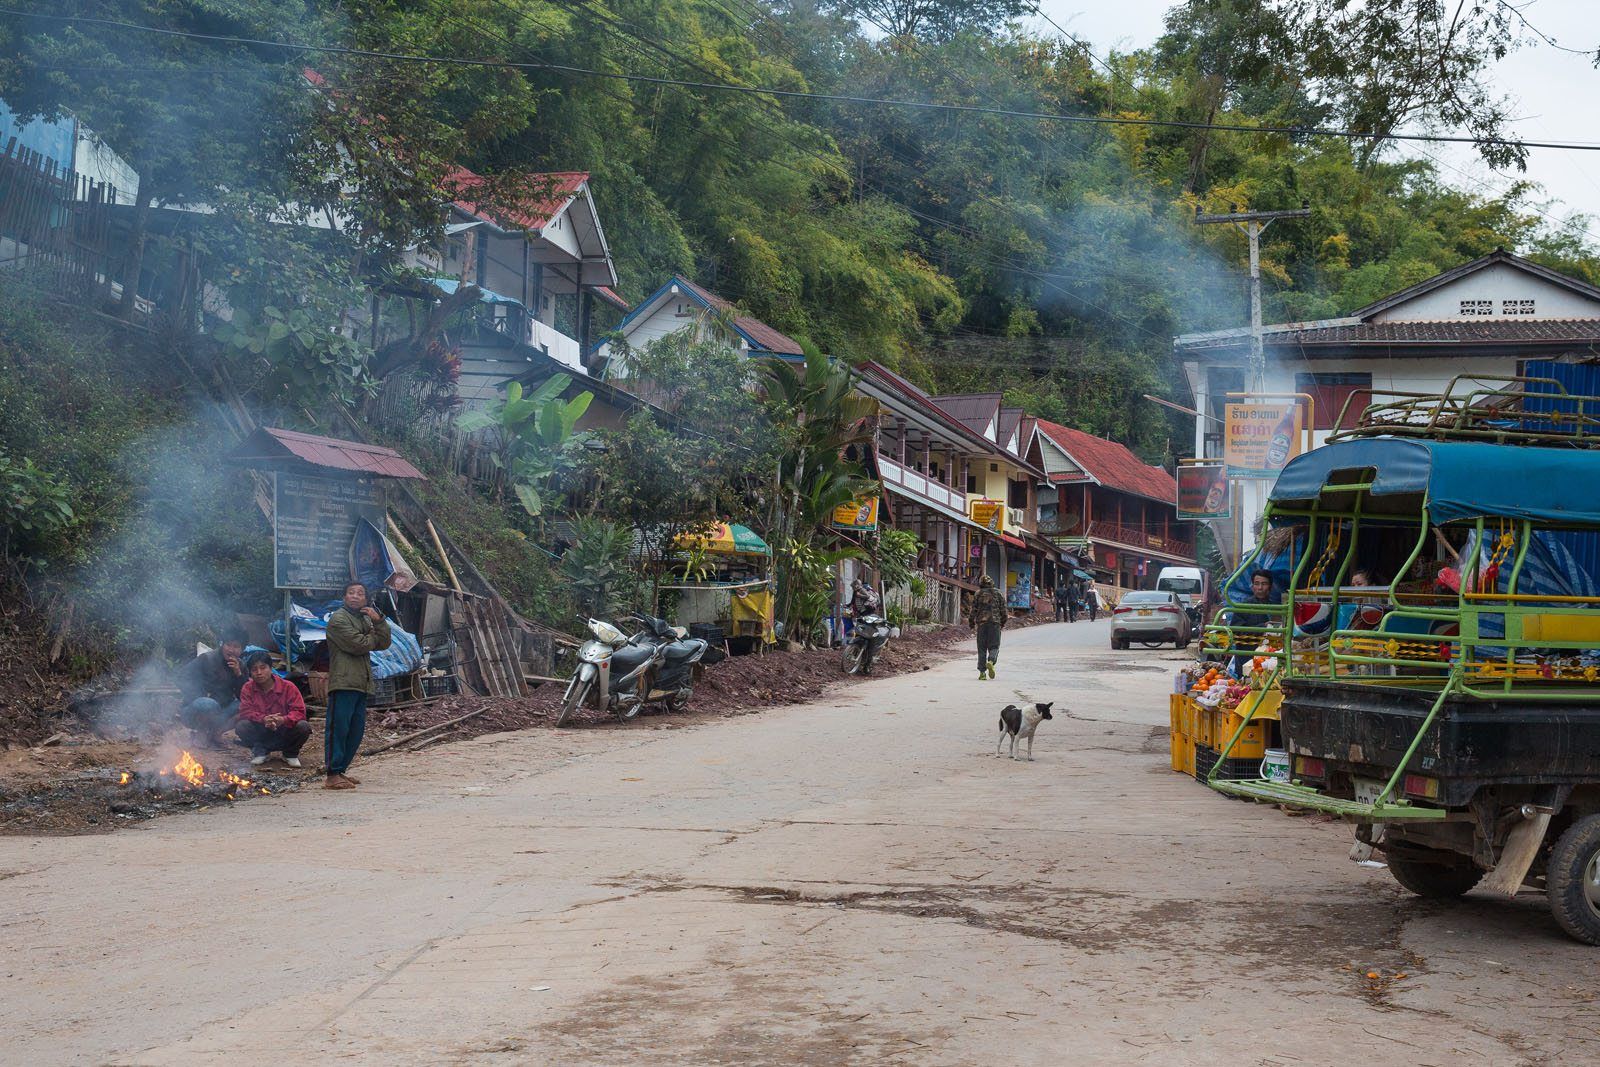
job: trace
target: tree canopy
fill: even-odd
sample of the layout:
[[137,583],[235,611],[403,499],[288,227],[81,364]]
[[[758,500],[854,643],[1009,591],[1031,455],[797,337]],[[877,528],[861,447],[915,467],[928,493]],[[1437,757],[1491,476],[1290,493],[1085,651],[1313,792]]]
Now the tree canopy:
[[[264,236],[252,261],[264,287],[299,292],[306,263],[350,283],[443,220],[430,209],[447,168],[461,163],[496,180],[544,170],[588,171],[627,297],[637,300],[680,271],[798,340],[809,351],[888,362],[932,389],[1001,388],[1041,414],[1126,441],[1158,460],[1178,428],[1140,392],[1185,397],[1170,355],[1173,334],[1242,322],[1244,241],[1234,232],[1191,225],[1195,208],[1313,206],[1310,219],[1273,227],[1263,250],[1268,317],[1332,316],[1502,245],[1593,282],[1600,269],[1586,221],[1557,219],[1528,182],[1485,185],[1418,147],[1397,146],[1395,132],[1429,127],[1492,140],[1503,132],[1508,104],[1489,87],[1489,64],[1521,42],[1504,4],[1423,0],[1187,0],[1170,12],[1166,35],[1147,49],[1113,54],[1022,27],[1034,5],[1000,0],[491,0],[328,3],[322,0],[101,1],[74,9],[147,24],[400,53],[482,58],[481,66],[421,63],[367,55],[314,56],[320,92],[295,80],[311,60],[299,53],[4,16],[0,94],[26,114],[70,108],[180,195],[323,206],[349,220],[341,259],[282,250]],[[1169,123],[1100,125],[1007,115],[1000,111]],[[1517,147],[1487,144],[1485,159],[1514,167]],[[806,93],[788,98],[717,90],[718,84]],[[929,111],[892,102],[939,102],[983,110]],[[1354,136],[1301,133],[1309,127],[1348,127]]]

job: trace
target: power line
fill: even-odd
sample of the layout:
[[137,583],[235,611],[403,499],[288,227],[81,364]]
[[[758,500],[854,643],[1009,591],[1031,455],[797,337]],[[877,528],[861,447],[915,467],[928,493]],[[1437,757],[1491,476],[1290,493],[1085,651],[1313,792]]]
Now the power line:
[[1540,141],[1434,134],[1375,133],[1316,126],[1265,126],[1117,116],[1077,115],[925,101],[811,92],[595,70],[568,64],[517,62],[494,59],[402,53],[177,30],[85,16],[62,16],[0,8],[0,14],[43,20],[90,25],[217,43],[273,48],[300,53],[343,55],[406,62],[503,69],[544,70],[578,76],[715,91],[856,105],[972,114],[1083,125],[1150,127],[1278,135],[1290,137],[1325,136],[1357,140],[1388,140],[1404,142],[1445,143],[1576,151],[1600,151],[1600,142]]

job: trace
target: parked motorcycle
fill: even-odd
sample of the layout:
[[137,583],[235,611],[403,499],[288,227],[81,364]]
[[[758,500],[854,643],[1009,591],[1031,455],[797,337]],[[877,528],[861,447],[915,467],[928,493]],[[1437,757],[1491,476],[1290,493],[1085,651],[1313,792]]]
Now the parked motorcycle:
[[869,674],[876,659],[890,638],[897,638],[900,634],[900,628],[890,625],[886,619],[876,614],[867,614],[856,618],[850,640],[846,646],[844,656],[847,674]]
[[578,648],[578,663],[565,692],[557,726],[563,725],[579,708],[588,707],[609,712],[626,721],[636,717],[646,704],[660,702],[670,711],[685,710],[705,664],[718,662],[726,655],[703,640],[687,637],[687,632],[658,618],[634,615],[641,628],[631,637],[604,620],[588,619],[587,624],[593,638]]

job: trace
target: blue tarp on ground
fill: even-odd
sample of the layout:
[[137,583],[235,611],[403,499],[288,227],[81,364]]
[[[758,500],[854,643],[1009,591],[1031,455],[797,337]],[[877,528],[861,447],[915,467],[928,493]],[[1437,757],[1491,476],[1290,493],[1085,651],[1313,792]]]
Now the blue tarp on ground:
[[1600,452],[1480,443],[1420,441],[1396,438],[1375,438],[1336,442],[1297,457],[1286,466],[1270,492],[1273,503],[1311,503],[1336,472],[1371,471],[1375,474],[1370,492],[1374,496],[1425,493],[1431,518],[1438,523],[1489,517],[1523,518],[1550,525],[1600,526]]

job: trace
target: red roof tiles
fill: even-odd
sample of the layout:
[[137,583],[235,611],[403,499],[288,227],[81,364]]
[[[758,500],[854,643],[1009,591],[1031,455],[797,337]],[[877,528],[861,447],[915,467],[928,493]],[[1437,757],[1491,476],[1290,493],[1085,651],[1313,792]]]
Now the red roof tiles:
[[[1176,498],[1176,484],[1172,476],[1161,468],[1144,463],[1122,444],[1042,419],[1037,420],[1038,429],[1063,449],[1089,476],[1106,487],[1171,504]],[[1054,475],[1052,480],[1069,480]]]
[[270,427],[260,427],[227,457],[243,465],[264,468],[291,468],[309,465],[326,469],[366,474],[375,476],[425,480],[425,476],[394,450],[385,447]]
[[444,190],[459,208],[467,213],[508,228],[519,228],[538,233],[556,217],[578,194],[589,178],[588,172],[564,172],[532,173],[520,176],[519,181],[527,183],[527,190],[517,198],[521,202],[504,205],[479,203],[470,195],[487,184],[489,180],[464,167],[456,167],[449,172],[444,181]]

